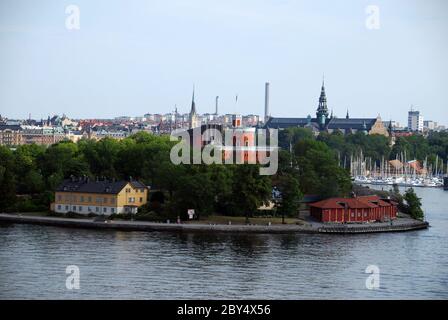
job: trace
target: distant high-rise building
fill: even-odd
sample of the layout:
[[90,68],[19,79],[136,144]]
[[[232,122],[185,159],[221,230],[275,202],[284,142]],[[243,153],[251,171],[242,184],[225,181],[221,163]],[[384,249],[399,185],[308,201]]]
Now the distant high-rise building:
[[431,120],[426,120],[428,121],[423,121],[423,125],[425,129],[430,130],[434,130],[436,129],[438,125],[436,124],[438,123]]
[[423,131],[423,117],[420,113],[420,111],[416,111],[411,108],[411,109],[408,113],[408,130],[411,131]]

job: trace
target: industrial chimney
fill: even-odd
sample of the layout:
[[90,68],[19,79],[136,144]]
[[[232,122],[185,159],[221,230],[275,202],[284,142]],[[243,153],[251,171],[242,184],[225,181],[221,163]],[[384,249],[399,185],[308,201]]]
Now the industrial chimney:
[[266,82],[265,85],[265,113],[264,122],[266,123],[269,119],[270,115],[269,108],[269,82]]
[[216,96],[215,112],[215,115],[218,115],[218,102],[219,96]]

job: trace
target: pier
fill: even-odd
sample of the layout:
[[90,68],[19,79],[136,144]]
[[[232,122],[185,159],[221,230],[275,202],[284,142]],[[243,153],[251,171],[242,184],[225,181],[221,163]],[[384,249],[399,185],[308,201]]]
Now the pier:
[[428,222],[424,222],[408,218],[398,218],[391,224],[387,222],[356,224],[343,224],[311,222],[307,221],[304,225],[295,224],[261,225],[235,225],[213,224],[187,223],[161,223],[138,221],[114,221],[110,220],[100,221],[95,221],[88,219],[78,219],[34,216],[30,216],[15,214],[0,214],[0,223],[27,224],[72,228],[94,229],[101,230],[136,231],[144,231],[149,232],[156,231],[160,232],[164,231],[173,232],[223,232],[227,233],[231,232],[236,233],[302,233],[349,234],[368,233],[391,232],[400,232],[425,229],[429,227]]

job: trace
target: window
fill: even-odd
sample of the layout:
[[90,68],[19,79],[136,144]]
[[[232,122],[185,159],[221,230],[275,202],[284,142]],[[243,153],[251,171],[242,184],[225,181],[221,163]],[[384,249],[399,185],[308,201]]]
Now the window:
[[61,205],[59,205],[57,206],[58,210],[61,210]]
[[108,201],[107,202],[108,198],[104,198],[104,203],[107,203]]
[[115,209],[113,208],[111,208],[111,213],[115,213]]
[[90,206],[89,208],[88,206],[88,212],[91,212],[92,211]]
[[143,201],[143,198],[141,196],[140,198],[140,203],[144,202]]
[[62,200],[62,196],[60,195],[58,195],[58,200],[61,201]]
[[96,203],[101,203],[101,198],[97,197],[96,199]]
[[130,188],[126,188],[125,192],[128,193],[132,192],[131,191],[131,189]]
[[105,212],[107,212],[107,208],[105,206],[103,209],[103,212],[107,213]]
[[80,202],[84,202],[84,196],[80,196]]
[[99,212],[99,207],[96,207],[96,212]]
[[73,206],[73,211],[76,211],[76,206]]
[[65,206],[65,210],[68,211],[69,210],[69,206]]
[[81,213],[82,210],[82,206],[79,206],[78,208]]
[[88,202],[91,202],[92,201],[92,197],[90,195],[88,198]]
[[352,211],[351,216],[353,219],[354,217],[354,213]]

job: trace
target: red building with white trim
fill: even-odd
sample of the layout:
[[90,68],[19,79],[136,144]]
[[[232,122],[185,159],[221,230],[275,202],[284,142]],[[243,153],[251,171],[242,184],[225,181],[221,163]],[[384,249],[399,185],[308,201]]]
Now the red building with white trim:
[[373,195],[375,196],[366,196],[351,198],[331,198],[310,204],[310,213],[312,217],[322,222],[351,223],[356,223],[371,222],[384,221],[396,219],[398,210],[397,208],[397,204],[389,199],[381,199],[380,197]]

